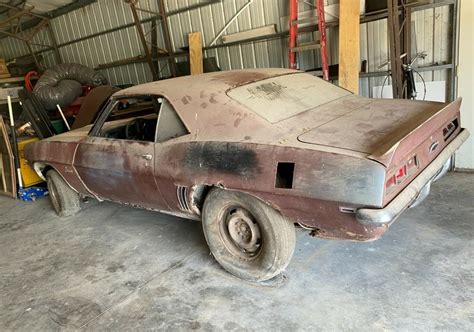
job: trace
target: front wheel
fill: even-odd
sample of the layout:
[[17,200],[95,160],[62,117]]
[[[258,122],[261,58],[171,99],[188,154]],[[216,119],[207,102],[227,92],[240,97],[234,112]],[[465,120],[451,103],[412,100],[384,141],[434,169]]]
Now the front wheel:
[[80,209],[80,198],[78,194],[72,189],[69,186],[65,181],[55,170],[52,169],[47,172],[46,177],[48,189],[52,204],[58,216],[64,217],[73,215],[77,213]]
[[252,196],[237,192],[215,188],[207,195],[204,205],[202,217],[204,235],[214,257],[225,270],[242,279],[253,281],[262,281],[267,280],[281,273],[287,266],[294,252],[296,239],[294,226],[275,210]]

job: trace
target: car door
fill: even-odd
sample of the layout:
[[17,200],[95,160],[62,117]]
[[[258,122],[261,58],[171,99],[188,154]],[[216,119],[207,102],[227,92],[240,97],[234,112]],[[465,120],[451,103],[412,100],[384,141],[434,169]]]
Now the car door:
[[[88,137],[81,141],[78,146],[73,163],[81,179],[91,192],[100,198],[117,202],[126,203],[148,208],[161,209],[167,210],[167,205],[161,194],[154,177],[154,156],[156,123],[154,130],[147,135],[147,139],[143,136],[134,137],[126,126],[135,122],[139,119],[156,119],[158,115],[160,106],[156,101],[156,97],[140,96],[140,97],[124,99],[129,104],[121,109],[119,105],[124,105],[124,100],[112,99],[97,120]],[[134,102],[130,105],[131,99],[136,100],[144,99],[152,105],[149,110],[142,105],[147,103]]]

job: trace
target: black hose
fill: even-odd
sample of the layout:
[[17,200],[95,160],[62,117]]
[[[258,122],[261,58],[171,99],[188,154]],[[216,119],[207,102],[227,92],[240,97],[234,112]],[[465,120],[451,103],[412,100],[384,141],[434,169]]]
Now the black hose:
[[82,85],[100,86],[106,83],[105,77],[101,74],[86,66],[78,64],[59,64],[45,71],[36,84],[34,88],[33,92],[47,110],[55,110],[57,103],[62,107],[67,107],[76,99],[82,95]]

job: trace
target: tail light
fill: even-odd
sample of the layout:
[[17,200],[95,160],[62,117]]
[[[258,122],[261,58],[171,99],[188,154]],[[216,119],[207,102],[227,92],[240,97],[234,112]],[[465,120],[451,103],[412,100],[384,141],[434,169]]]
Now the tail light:
[[418,168],[418,161],[416,156],[412,156],[408,161],[389,176],[388,175],[385,187],[387,194],[393,190],[402,183],[414,173]]
[[396,182],[399,183],[404,179],[407,174],[407,169],[406,165],[404,165],[397,171],[395,176],[396,178]]
[[389,190],[393,188],[391,187],[395,187],[397,185],[396,180],[396,176],[394,175],[389,177],[386,183],[386,189]]

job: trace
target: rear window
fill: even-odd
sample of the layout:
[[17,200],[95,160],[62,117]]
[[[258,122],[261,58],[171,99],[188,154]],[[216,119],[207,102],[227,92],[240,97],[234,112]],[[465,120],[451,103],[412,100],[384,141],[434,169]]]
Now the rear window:
[[297,74],[285,75],[259,81],[235,88],[228,92],[229,97],[237,101],[271,123],[275,123],[286,119],[306,111],[351,94],[350,92],[309,74]]

